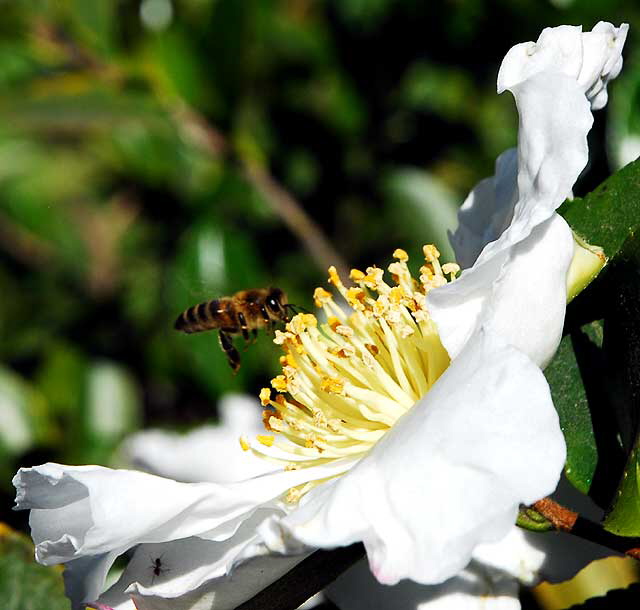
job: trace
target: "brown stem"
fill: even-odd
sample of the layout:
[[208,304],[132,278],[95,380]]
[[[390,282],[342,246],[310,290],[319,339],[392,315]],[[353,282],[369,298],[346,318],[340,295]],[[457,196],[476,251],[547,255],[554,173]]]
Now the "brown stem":
[[547,519],[558,530],[567,532],[571,532],[578,517],[578,513],[570,510],[547,497],[533,504],[533,508]]
[[583,517],[549,498],[545,498],[533,504],[533,508],[541,514],[553,524],[556,529],[563,531],[627,555],[636,559],[640,559],[640,538],[619,536],[605,530],[601,525]]

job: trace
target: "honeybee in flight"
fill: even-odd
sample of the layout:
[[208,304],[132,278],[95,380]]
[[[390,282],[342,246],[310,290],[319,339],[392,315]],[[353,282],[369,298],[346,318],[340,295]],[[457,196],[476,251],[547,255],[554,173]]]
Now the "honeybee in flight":
[[289,304],[285,292],[278,288],[242,290],[230,297],[223,297],[198,304],[186,309],[175,321],[174,328],[185,333],[192,333],[218,329],[220,346],[227,357],[229,364],[235,373],[240,369],[240,354],[233,344],[232,337],[241,334],[247,344],[250,339],[250,330],[255,340],[258,329],[263,328],[272,331],[277,323],[290,321],[289,311],[296,312],[296,306]]

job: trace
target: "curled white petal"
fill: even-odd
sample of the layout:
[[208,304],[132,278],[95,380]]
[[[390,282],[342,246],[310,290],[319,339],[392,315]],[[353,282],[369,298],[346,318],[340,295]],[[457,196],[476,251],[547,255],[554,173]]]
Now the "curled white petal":
[[[560,228],[553,211],[570,195],[574,184],[588,160],[587,136],[593,121],[591,110],[600,106],[606,98],[606,83],[617,75],[621,66],[621,51],[627,31],[626,25],[615,28],[609,24],[598,24],[592,32],[583,35],[580,28],[565,26],[544,30],[537,43],[517,44],[505,57],[498,78],[498,90],[508,89],[514,94],[520,118],[516,167],[509,151],[496,166],[496,176],[479,184],[467,200],[460,213],[461,227],[452,237],[452,242],[467,267],[457,281],[432,291],[427,299],[429,311],[437,323],[444,346],[453,359],[478,328],[487,325],[507,329],[504,339],[523,349],[539,366],[544,366],[557,347],[559,337],[557,327],[563,323],[564,305],[558,306],[557,298],[541,301],[544,310],[538,318],[548,318],[552,326],[537,326],[538,319],[528,319],[533,307],[522,313],[520,295],[559,295],[565,288],[567,271],[570,265],[568,231]],[[522,276],[523,253],[544,247],[547,265],[541,263],[533,277]],[[505,312],[521,312],[517,333],[528,341],[514,340],[514,326],[501,318]]]
[[546,382],[537,366],[517,350],[480,332],[428,393],[348,474],[309,493],[304,505],[279,521],[267,521],[262,533],[270,546],[279,534],[286,545],[291,536],[305,544],[322,547],[340,546],[363,540],[373,574],[383,584],[393,584],[404,578],[431,584],[442,582],[466,566],[476,545],[503,537],[513,524],[520,503],[531,503],[554,490],[565,459],[565,446]]
[[216,569],[229,570],[236,559],[241,559],[249,543],[243,537],[243,524],[255,526],[250,519],[259,514],[283,513],[287,508],[279,499],[287,489],[313,479],[339,475],[354,463],[351,459],[309,469],[275,473],[233,484],[217,485],[212,483],[186,484],[135,471],[116,470],[95,466],[65,466],[51,463],[31,468],[20,469],[13,481],[17,491],[16,509],[31,509],[30,517],[31,533],[36,546],[36,560],[47,565],[70,562],[66,574],[66,589],[74,604],[95,599],[101,590],[106,573],[117,556],[139,543],[157,543],[195,536],[209,540],[224,541],[232,538],[228,544],[221,544],[216,559]]
[[460,209],[458,215],[459,226],[450,238],[458,264],[464,269],[471,267],[486,244],[496,240],[510,224],[513,216],[513,209],[518,198],[517,181],[517,149],[513,148],[506,151],[497,158],[495,166],[495,175],[480,182],[470,193]]
[[502,64],[498,78],[498,93],[510,88],[537,73],[553,71],[561,72],[576,80],[589,100],[594,110],[604,107],[607,101],[607,83],[618,75],[622,67],[622,51],[628,31],[628,24],[623,24],[618,28],[607,22],[599,22],[591,32],[583,33],[581,26],[562,26],[544,29],[536,43],[530,42],[518,44],[510,50]]

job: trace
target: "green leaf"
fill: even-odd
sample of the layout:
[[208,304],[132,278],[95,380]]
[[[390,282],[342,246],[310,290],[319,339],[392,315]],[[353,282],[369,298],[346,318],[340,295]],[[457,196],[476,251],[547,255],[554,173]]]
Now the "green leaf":
[[558,412],[561,426],[567,446],[567,460],[565,466],[565,472],[568,480],[579,490],[586,494],[591,486],[598,460],[598,453],[589,404],[579,365],[574,348],[574,340],[568,335],[563,338],[552,362],[545,370],[545,375],[550,386],[554,404]]
[[0,523],[0,606],[5,610],[69,610],[69,600],[65,597],[60,568],[41,566],[35,562],[33,546],[28,538],[13,531],[5,525]]
[[532,508],[525,506],[521,506],[517,517],[516,524],[520,527],[529,531],[542,532],[554,530],[554,527],[552,523],[542,515]]
[[640,449],[637,445],[631,453],[615,498],[612,511],[607,516],[604,523],[605,529],[617,535],[626,536],[640,536]]
[[610,262],[620,257],[630,258],[638,251],[632,248],[629,238],[635,236],[640,226],[640,159],[631,163],[610,177],[584,198],[578,198],[565,202],[558,210],[578,236],[588,243],[602,247]]

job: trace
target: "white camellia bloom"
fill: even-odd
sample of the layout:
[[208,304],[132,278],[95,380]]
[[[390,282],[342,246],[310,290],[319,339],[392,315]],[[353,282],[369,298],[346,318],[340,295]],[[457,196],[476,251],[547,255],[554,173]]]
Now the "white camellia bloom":
[[[151,596],[170,598],[191,594],[249,558],[285,571],[301,557],[263,558],[269,550],[287,554],[364,542],[371,571],[381,584],[394,584],[405,578],[424,584],[440,584],[466,567],[478,546],[502,539],[512,528],[520,503],[530,504],[553,491],[565,461],[565,445],[545,378],[539,369],[551,359],[560,338],[566,299],[566,278],[574,247],[570,229],[554,211],[569,194],[587,159],[586,136],[592,124],[591,109],[605,105],[607,82],[618,74],[627,27],[601,23],[589,34],[568,26],[544,30],[537,43],[518,44],[505,56],[497,85],[514,93],[520,114],[518,149],[499,158],[495,177],[478,185],[464,205],[454,243],[465,270],[456,280],[457,264],[440,265],[437,249],[428,245],[418,281],[410,276],[405,251],[397,250],[389,267],[395,286],[387,283],[380,268],[351,272],[355,287],[346,288],[332,268],[329,279],[354,311],[348,318],[329,293],[318,288],[314,298],[329,316],[325,325],[309,314],[299,314],[275,340],[284,347],[283,373],[271,381],[276,397],[267,388],[261,392],[267,434],[241,441],[244,448],[273,461],[275,472],[233,484],[181,483],[137,472],[50,464],[20,470],[15,479],[17,509],[29,509],[37,560],[45,564],[66,563],[67,591],[76,605],[99,597],[107,570],[117,556],[139,544],[133,565],[147,572],[147,580],[134,582],[129,589],[140,609]],[[165,543],[176,547],[175,554],[138,556],[144,546]],[[210,590],[212,608],[228,607],[222,595],[226,580]],[[254,580],[259,586],[267,568],[257,567]]]

